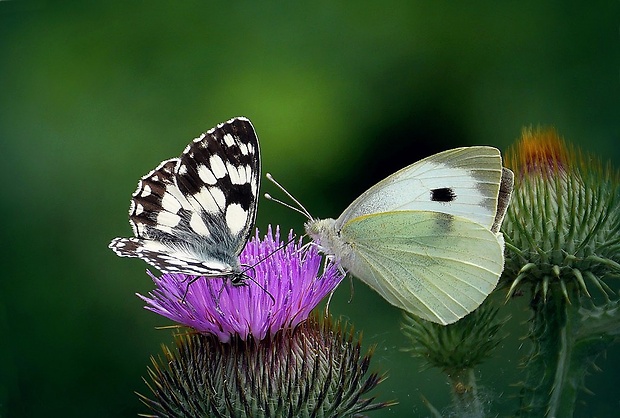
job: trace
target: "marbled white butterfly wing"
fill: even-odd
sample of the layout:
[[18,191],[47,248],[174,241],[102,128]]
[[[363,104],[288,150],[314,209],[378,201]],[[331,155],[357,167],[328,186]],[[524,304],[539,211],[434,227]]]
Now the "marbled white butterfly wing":
[[141,178],[131,200],[129,216],[135,238],[116,238],[110,244],[110,248],[119,256],[140,258],[164,273],[181,273],[197,276],[229,276],[233,282],[242,282],[242,275],[238,257],[246,244],[255,222],[260,182],[260,156],[258,139],[250,121],[242,116],[218,125],[192,141],[185,149],[180,157],[164,161],[156,168]]
[[433,322],[448,324],[456,321],[478,307],[495,287],[504,267],[504,240],[499,230],[512,192],[513,176],[511,171],[503,168],[499,150],[491,147],[471,147],[449,150],[423,159],[389,176],[369,189],[353,202],[337,219],[311,220],[306,223],[306,231],[325,252],[334,256],[341,266],[366,283],[393,305]]

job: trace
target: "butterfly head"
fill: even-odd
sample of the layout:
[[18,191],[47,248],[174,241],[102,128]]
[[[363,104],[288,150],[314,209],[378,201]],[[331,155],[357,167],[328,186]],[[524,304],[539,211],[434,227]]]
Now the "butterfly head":
[[311,219],[304,223],[304,227],[306,232],[313,242],[323,248],[330,248],[338,232],[335,226],[335,219],[329,218],[327,219]]
[[339,227],[336,220],[331,218],[325,219],[315,219],[309,212],[298,200],[273,178],[271,174],[267,173],[265,177],[281,190],[293,201],[294,205],[289,204],[280,200],[274,198],[268,194],[264,194],[266,198],[280,204],[301,214],[307,218],[304,226],[306,233],[311,239],[313,244],[317,246],[322,252],[331,256],[338,262],[342,259],[348,258],[352,256],[352,250],[351,246],[340,238],[340,234]]
[[230,283],[235,287],[247,285],[246,281],[248,280],[253,281],[255,280],[244,271],[240,271],[242,272],[236,272],[233,274],[229,276]]

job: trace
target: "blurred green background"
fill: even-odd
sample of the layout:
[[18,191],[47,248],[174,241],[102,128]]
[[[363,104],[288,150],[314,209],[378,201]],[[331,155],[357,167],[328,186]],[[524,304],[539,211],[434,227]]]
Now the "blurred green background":
[[[240,114],[251,118],[260,137],[264,172],[270,171],[318,217],[336,217],[359,193],[385,176],[422,157],[453,146],[489,144],[505,150],[519,135],[523,125],[554,125],[563,137],[620,165],[619,2],[504,2],[318,1],[294,4],[282,1],[259,5],[252,2],[60,2],[0,1],[0,140],[2,276],[0,287],[0,417],[131,417],[146,411],[133,392],[149,393],[142,380],[151,355],[158,355],[161,342],[171,342],[170,333],[154,328],[169,323],[144,309],[134,293],[152,289],[142,261],[117,258],[106,246],[112,237],[130,235],[126,209],[139,178],[162,160],[178,155],[191,139],[219,122]],[[419,371],[421,362],[400,351],[407,343],[399,330],[401,314],[357,281],[351,304],[349,284],[340,287],[331,306],[332,313],[348,318],[364,335],[364,345],[378,345],[370,369],[389,372],[390,378],[373,393],[381,400],[398,399],[399,406],[370,414],[374,417],[428,416],[421,394],[441,410],[450,401],[444,376],[434,370]],[[518,300],[501,312],[513,315],[507,340],[480,371],[483,392],[492,412],[506,417],[515,411],[519,361],[526,352],[525,327],[526,303]],[[618,347],[597,363],[603,370],[585,380],[596,395],[581,395],[576,416],[603,417],[617,414],[620,365]],[[276,224],[302,232],[302,217],[263,199],[260,205],[257,227]],[[264,183],[262,190],[277,194],[272,185]]]

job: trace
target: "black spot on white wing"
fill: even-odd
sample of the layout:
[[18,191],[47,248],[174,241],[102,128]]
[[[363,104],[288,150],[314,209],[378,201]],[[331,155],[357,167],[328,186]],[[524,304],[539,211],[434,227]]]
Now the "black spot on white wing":
[[456,195],[455,191],[451,188],[438,188],[430,190],[430,197],[431,201],[437,202],[448,203],[456,200]]

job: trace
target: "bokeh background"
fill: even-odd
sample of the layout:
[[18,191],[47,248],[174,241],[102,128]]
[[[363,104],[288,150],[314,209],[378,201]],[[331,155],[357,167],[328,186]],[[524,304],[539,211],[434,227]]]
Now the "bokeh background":
[[[620,165],[620,84],[619,3],[606,1],[578,2],[525,1],[511,2],[350,1],[274,2],[62,1],[0,1],[0,232],[2,277],[0,281],[0,417],[131,417],[146,411],[133,392],[149,393],[142,380],[151,355],[158,355],[161,343],[171,342],[170,331],[154,329],[169,323],[142,308],[142,303],[134,294],[152,289],[142,261],[117,258],[106,246],[112,237],[130,235],[126,212],[138,179],[162,160],[178,155],[190,140],[217,123],[238,115],[250,116],[261,139],[264,171],[270,171],[318,217],[336,217],[357,195],[383,177],[420,158],[454,146],[489,144],[505,150],[519,135],[523,126],[552,125],[567,139]],[[399,406],[370,414],[374,417],[428,416],[421,394],[441,410],[450,401],[445,378],[436,370],[420,370],[421,362],[400,350],[408,343],[399,330],[402,315],[357,281],[352,302],[349,284],[340,287],[331,306],[332,313],[349,319],[364,335],[364,346],[377,345],[371,369],[391,375],[374,393],[381,400],[398,399]],[[524,339],[526,305],[518,300],[501,311],[512,316],[506,341],[478,373],[491,413],[508,416],[515,412],[519,364],[528,347]],[[597,362],[602,370],[586,378],[586,384],[596,395],[580,395],[577,416],[603,417],[617,414],[620,365],[618,346]],[[263,198],[260,204],[257,227],[276,224],[302,232],[302,217]],[[263,189],[277,195],[273,186],[264,182]]]

